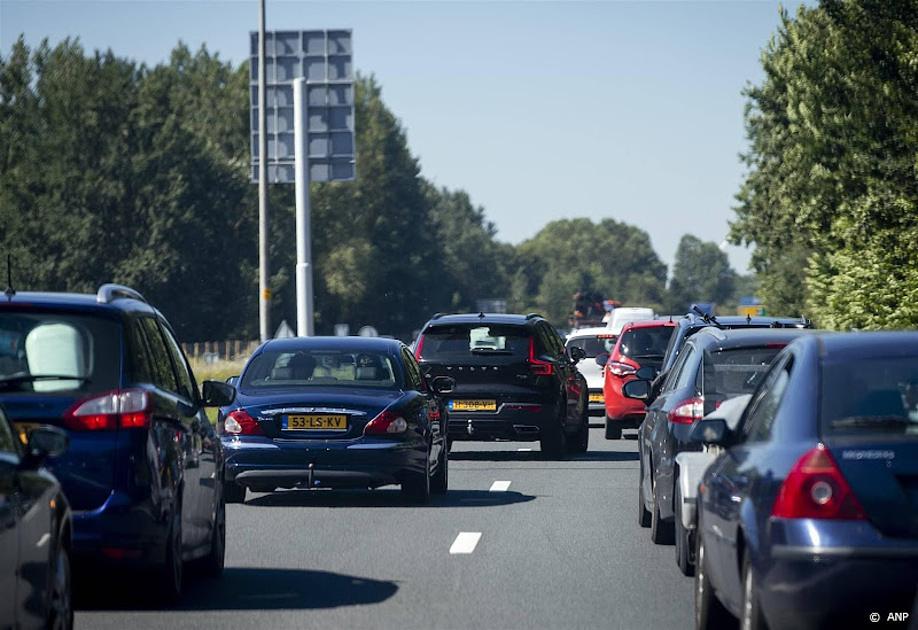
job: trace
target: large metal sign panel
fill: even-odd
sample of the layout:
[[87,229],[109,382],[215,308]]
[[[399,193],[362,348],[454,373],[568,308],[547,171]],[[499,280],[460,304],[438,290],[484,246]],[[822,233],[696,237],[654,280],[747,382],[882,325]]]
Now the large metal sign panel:
[[[352,34],[350,30],[315,30],[311,31],[266,31],[266,60],[267,170],[269,183],[294,183],[294,140],[293,79],[303,77],[307,83],[307,117],[310,176],[312,181],[351,180],[355,178],[354,103]],[[251,129],[252,181],[258,181],[258,32],[250,32],[250,125]]]

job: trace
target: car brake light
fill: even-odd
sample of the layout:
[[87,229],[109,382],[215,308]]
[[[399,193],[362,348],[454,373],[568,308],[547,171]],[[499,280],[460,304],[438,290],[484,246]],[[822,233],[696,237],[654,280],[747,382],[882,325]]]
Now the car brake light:
[[263,431],[257,420],[243,409],[236,409],[227,415],[224,422],[224,432],[234,435],[264,435]]
[[534,338],[530,337],[529,354],[528,362],[530,366],[531,373],[536,376],[551,376],[554,372],[554,366],[552,363],[536,358],[535,353],[535,342]]
[[151,417],[147,392],[139,389],[127,389],[110,391],[79,402],[65,412],[63,419],[64,426],[73,431],[87,431],[114,430],[118,428],[143,428],[149,426]]
[[636,368],[626,363],[615,361],[611,361],[607,363],[607,367],[611,373],[617,376],[624,376],[631,375],[636,373]]
[[425,335],[421,334],[418,339],[414,354],[415,358],[419,361],[421,360],[424,342],[424,336]]
[[791,470],[782,484],[772,510],[772,516],[782,518],[863,520],[865,516],[863,509],[831,455],[824,445],[820,444],[802,456]]
[[678,424],[691,424],[695,421],[703,417],[704,398],[700,397],[695,397],[683,401],[677,404],[668,414],[668,421]]
[[408,426],[404,418],[392,411],[385,409],[374,418],[364,427],[364,435],[384,435],[399,434],[405,432]]

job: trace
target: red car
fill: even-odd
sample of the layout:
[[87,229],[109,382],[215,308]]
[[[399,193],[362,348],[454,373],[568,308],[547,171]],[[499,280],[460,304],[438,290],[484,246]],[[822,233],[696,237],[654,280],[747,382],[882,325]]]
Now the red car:
[[672,320],[645,320],[627,324],[623,329],[606,363],[603,373],[603,391],[606,417],[605,422],[605,439],[621,439],[623,428],[637,428],[643,420],[646,409],[643,402],[624,397],[622,390],[624,383],[634,379],[636,371],[641,367],[650,366],[658,369],[662,364],[666,349],[676,325]]

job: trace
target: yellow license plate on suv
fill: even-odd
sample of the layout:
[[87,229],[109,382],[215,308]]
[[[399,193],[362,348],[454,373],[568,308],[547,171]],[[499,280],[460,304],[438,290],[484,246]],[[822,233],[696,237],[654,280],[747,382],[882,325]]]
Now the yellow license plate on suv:
[[604,403],[604,398],[602,393],[591,393],[589,396],[589,402],[594,403]]
[[347,416],[343,414],[307,414],[305,415],[292,415],[284,416],[282,420],[282,429],[289,431],[347,431]]
[[448,402],[450,411],[473,411],[496,412],[497,408],[496,400],[452,400]]

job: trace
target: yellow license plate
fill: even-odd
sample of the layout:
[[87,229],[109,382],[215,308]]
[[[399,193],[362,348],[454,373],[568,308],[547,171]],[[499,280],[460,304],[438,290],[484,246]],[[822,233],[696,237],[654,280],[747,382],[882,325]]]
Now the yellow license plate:
[[478,411],[495,412],[497,409],[497,404],[495,400],[451,400],[449,404],[449,409],[455,411]]
[[37,427],[41,426],[40,423],[18,422],[14,422],[14,428],[16,429],[19,438],[23,445],[27,444],[28,438],[28,433],[33,429]]
[[300,431],[347,431],[347,416],[342,414],[311,414],[307,415],[287,415],[282,425],[283,430]]
[[604,402],[604,398],[602,393],[591,393],[589,396],[589,402],[594,403],[600,403]]

